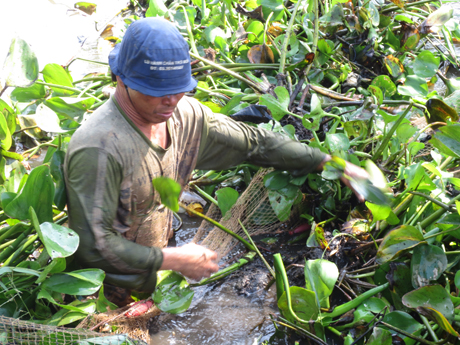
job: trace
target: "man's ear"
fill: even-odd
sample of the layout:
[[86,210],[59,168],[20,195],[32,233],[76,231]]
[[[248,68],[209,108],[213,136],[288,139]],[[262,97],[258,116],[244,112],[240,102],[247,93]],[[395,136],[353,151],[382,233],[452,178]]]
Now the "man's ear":
[[123,87],[124,87],[124,84],[122,80],[119,76],[116,76],[116,80],[119,85]]

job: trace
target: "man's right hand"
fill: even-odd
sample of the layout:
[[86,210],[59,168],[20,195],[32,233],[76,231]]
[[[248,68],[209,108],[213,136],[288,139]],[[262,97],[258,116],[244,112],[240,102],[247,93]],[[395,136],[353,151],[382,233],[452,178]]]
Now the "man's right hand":
[[189,278],[196,280],[209,277],[213,273],[217,272],[219,268],[217,261],[217,253],[202,246],[191,243],[180,247],[171,247],[162,249],[163,257],[163,262],[159,270],[173,270],[178,272]]

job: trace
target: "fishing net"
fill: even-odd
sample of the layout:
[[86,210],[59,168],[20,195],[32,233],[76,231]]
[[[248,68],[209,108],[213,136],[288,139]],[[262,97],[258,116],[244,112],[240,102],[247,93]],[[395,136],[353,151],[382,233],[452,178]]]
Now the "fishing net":
[[145,313],[139,316],[133,317],[127,317],[126,314],[131,307],[127,306],[103,313],[89,315],[76,327],[82,329],[88,329],[103,332],[115,330],[116,333],[128,334],[129,337],[142,340],[138,343],[140,344],[150,343],[149,328],[150,320],[162,312],[154,305]]
[[26,345],[65,345],[69,344],[76,345],[91,345],[95,344],[104,345],[148,345],[144,341],[132,339],[129,336],[121,334],[116,335],[110,334],[103,334],[82,329],[72,329],[68,328],[44,325],[39,324],[28,321],[24,321],[8,317],[0,316],[0,344],[5,345],[13,345],[17,344]]
[[[297,205],[291,210],[285,210],[290,214],[288,220],[283,223],[279,220],[272,207],[269,198],[269,190],[264,186],[263,177],[274,169],[260,169],[253,178],[249,185],[226,215],[222,217],[220,210],[216,205],[211,205],[206,215],[242,237],[247,238],[238,220],[243,224],[251,237],[263,234],[267,234],[282,233],[298,223],[298,216],[306,206],[304,203]],[[239,245],[240,242],[205,220],[201,224],[192,242],[198,243],[218,253],[220,259],[226,256]]]

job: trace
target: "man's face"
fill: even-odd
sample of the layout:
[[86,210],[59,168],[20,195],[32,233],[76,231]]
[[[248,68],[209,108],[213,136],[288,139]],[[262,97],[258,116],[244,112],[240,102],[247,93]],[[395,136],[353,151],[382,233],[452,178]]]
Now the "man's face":
[[135,109],[138,113],[145,121],[152,123],[161,123],[167,121],[171,116],[181,98],[184,96],[184,93],[177,94],[160,97],[156,97],[145,95],[139,92],[132,89],[128,88],[129,95],[131,99],[133,105]]

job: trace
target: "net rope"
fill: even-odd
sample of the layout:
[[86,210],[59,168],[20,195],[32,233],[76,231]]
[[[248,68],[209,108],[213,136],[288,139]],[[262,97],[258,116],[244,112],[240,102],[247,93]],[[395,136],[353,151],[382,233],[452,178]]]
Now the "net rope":
[[[287,221],[281,222],[275,213],[271,205],[269,195],[269,190],[264,187],[264,176],[274,169],[260,169],[254,176],[252,180],[246,189],[240,196],[237,201],[223,218],[220,209],[212,203],[206,215],[210,218],[216,220],[222,225],[244,238],[247,238],[238,220],[243,224],[251,237],[263,234],[269,234],[278,233],[291,227],[297,223],[298,215],[302,206],[298,206],[291,210],[286,210],[285,217],[289,217]],[[230,254],[235,254],[234,249],[238,246],[242,247],[238,240],[234,238],[205,220],[201,224],[193,240],[194,243],[198,243],[218,253],[220,260]]]
[[133,339],[121,334],[115,335],[109,333],[105,334],[82,329],[76,329],[53,326],[39,324],[31,322],[8,317],[0,316],[0,344],[5,345],[21,344],[32,345],[65,345],[69,344],[76,345],[88,345],[92,344],[115,345],[148,345],[144,341]]

